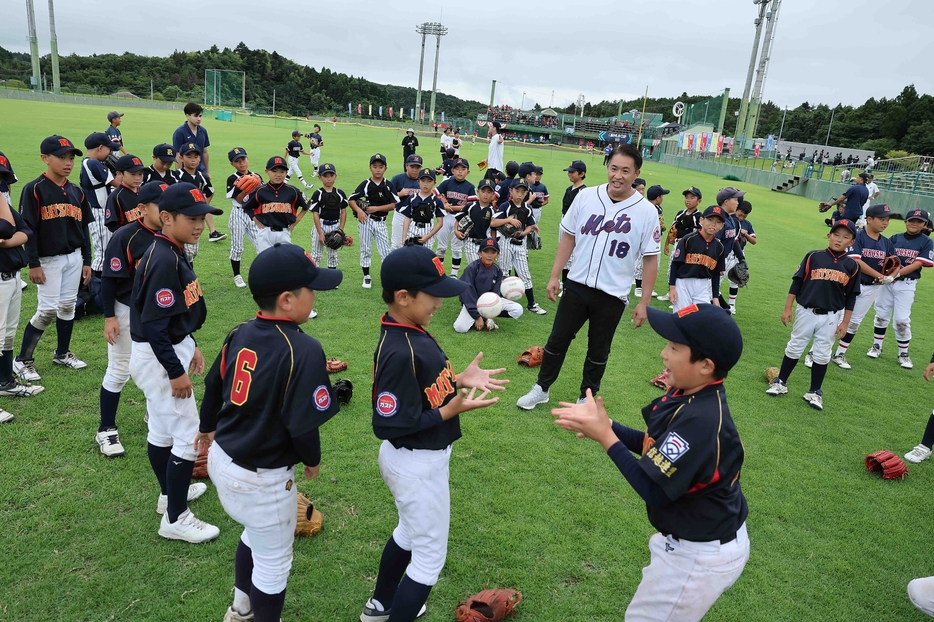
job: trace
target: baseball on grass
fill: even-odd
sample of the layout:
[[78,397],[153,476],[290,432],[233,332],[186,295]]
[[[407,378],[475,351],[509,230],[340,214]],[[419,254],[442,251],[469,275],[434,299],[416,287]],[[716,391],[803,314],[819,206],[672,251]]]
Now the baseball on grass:
[[481,295],[478,300],[476,306],[477,310],[482,317],[487,319],[491,319],[499,316],[503,309],[502,299],[496,294],[492,292],[488,292]]
[[515,276],[504,278],[501,285],[501,293],[503,297],[511,301],[516,301],[522,298],[524,294],[524,285],[522,279]]

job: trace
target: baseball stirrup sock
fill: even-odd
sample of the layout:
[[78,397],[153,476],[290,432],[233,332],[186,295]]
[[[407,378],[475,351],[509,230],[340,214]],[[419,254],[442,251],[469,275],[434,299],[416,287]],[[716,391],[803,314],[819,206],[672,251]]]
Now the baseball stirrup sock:
[[382,555],[375,588],[372,599],[378,600],[386,610],[392,608],[394,599],[401,580],[407,567],[411,560],[411,551],[403,550],[395,541],[391,536],[385,546]]
[[884,339],[887,331],[887,327],[874,327],[874,340],[873,345],[878,345],[880,349],[883,347]]
[[785,355],[783,358],[778,378],[787,384],[788,379],[796,366],[799,359],[793,359]]
[[238,545],[235,557],[235,609],[238,603],[236,599],[238,590],[246,599],[246,609],[238,609],[243,613],[248,613],[252,607],[249,604],[249,595],[252,589],[252,583],[253,561],[251,548],[240,539]]
[[231,265],[234,276],[239,276],[241,273],[241,260],[230,260]]
[[34,351],[44,331],[37,328],[28,322],[23,335],[20,354],[17,358],[21,361],[33,360],[34,355]]
[[921,444],[927,446],[925,447],[931,448],[934,443],[934,412],[932,412],[928,422],[922,439]]
[[187,501],[188,491],[194,466],[194,461],[186,460],[170,454],[166,471],[168,504],[167,509],[167,515],[170,523],[176,522],[178,518],[188,507]]
[[535,304],[534,294],[533,289],[530,288],[525,290],[525,292],[528,302],[528,307],[530,308],[534,306]]
[[3,350],[0,359],[0,384],[4,385],[10,383],[13,379],[13,350]]
[[167,495],[167,466],[171,452],[171,447],[159,447],[152,444],[148,443],[147,451],[151,466],[156,476],[160,486],[160,494]]
[[100,395],[100,409],[101,415],[100,420],[99,433],[111,428],[116,428],[115,420],[121,395],[119,392],[111,392],[101,386]]
[[74,319],[68,320],[57,318],[56,323],[57,339],[58,343],[56,353],[59,355],[64,355],[70,350],[70,346],[74,325]]
[[254,622],[280,622],[280,617],[283,610],[286,590],[284,589],[277,594],[267,594],[253,587],[250,594],[251,604],[253,608]]
[[432,588],[432,586],[422,584],[414,581],[407,576],[402,579],[392,606],[389,621],[414,621],[420,609],[426,602]]
[[639,289],[643,288],[642,287],[642,279],[635,279],[635,287]]
[[910,341],[898,341],[897,343],[899,355],[905,354],[906,356],[908,353]]
[[821,365],[816,362],[812,364],[811,373],[811,382],[809,391],[812,392],[821,390],[823,381],[827,371],[828,365],[826,364]]

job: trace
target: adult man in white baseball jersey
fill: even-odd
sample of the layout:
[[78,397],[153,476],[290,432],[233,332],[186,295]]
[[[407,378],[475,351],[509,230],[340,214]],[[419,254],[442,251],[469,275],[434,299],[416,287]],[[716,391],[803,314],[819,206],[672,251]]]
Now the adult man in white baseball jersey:
[[[574,200],[561,222],[562,238],[559,245],[547,289],[550,301],[557,301],[561,272],[573,253],[575,260],[569,272],[556,314],[551,334],[544,348],[544,356],[537,383],[516,404],[527,411],[549,400],[549,389],[558,377],[570,344],[584,323],[589,320],[588,349],[583,368],[580,397],[584,398],[587,389],[597,393],[605,371],[615,331],[628,303],[628,295],[633,285],[636,258],[643,256],[643,288],[652,291],[657,277],[661,235],[656,208],[632,188],[632,183],[640,172],[642,157],[637,149],[626,143],[612,149],[607,170],[609,183],[582,190]],[[635,329],[646,321],[649,297],[644,297],[635,307],[632,317]]]
[[494,121],[488,125],[489,129],[488,135],[489,141],[487,161],[487,167],[484,178],[488,178],[492,179],[495,172],[502,172],[504,168],[503,160],[504,154],[504,138],[500,133],[501,125],[498,121]]

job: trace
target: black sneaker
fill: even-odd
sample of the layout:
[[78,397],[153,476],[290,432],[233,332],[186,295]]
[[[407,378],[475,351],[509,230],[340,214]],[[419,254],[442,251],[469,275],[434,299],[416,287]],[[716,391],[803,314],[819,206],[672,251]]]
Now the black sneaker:
[[217,242],[227,238],[227,235],[222,233],[219,231],[215,231],[210,233],[208,238],[209,242]]

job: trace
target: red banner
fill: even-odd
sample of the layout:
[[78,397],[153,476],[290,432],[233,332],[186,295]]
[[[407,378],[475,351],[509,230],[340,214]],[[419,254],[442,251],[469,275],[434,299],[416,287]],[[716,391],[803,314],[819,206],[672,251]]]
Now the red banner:
[[759,158],[760,152],[761,147],[759,143],[754,144],[754,152],[755,158]]
[[717,154],[720,155],[722,154],[724,143],[724,138],[722,135],[718,137],[717,144]]
[[358,104],[357,111],[358,115],[362,115],[362,104]]

